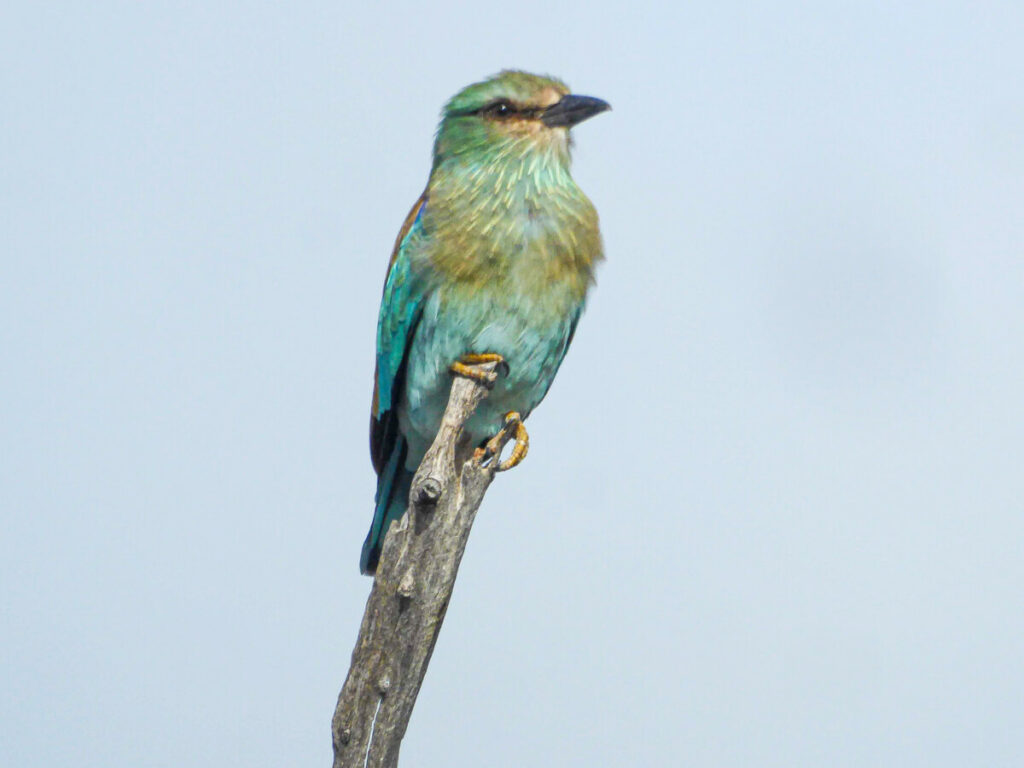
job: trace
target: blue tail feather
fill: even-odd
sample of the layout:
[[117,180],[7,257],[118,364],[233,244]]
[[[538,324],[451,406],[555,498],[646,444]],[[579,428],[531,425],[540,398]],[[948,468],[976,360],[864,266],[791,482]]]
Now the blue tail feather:
[[405,467],[407,448],[405,439],[399,435],[396,439],[387,462],[378,476],[374,517],[362,549],[360,561],[360,569],[362,574],[373,574],[376,569],[385,537],[392,521],[399,519],[406,510],[414,473]]

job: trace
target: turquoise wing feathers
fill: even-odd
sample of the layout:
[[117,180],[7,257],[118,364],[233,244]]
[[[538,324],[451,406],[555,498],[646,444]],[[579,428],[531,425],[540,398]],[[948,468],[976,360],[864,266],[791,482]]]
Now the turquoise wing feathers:
[[372,573],[375,569],[389,524],[404,513],[413,475],[405,466],[408,447],[400,428],[397,410],[403,395],[405,374],[410,349],[422,311],[425,296],[422,283],[414,273],[409,250],[422,234],[420,221],[426,198],[424,194],[413,206],[397,238],[385,284],[378,324],[374,389],[371,411],[370,440],[371,457],[378,479],[374,516],[361,552],[360,567],[362,573]]
[[410,241],[419,236],[423,209],[426,201],[425,193],[412,208],[397,238],[384,288],[377,332],[375,380],[371,416],[371,457],[378,475],[382,472],[390,457],[398,431],[396,408],[398,400],[401,396],[406,362],[411,342],[421,314],[424,297],[420,283],[412,272],[408,250]]

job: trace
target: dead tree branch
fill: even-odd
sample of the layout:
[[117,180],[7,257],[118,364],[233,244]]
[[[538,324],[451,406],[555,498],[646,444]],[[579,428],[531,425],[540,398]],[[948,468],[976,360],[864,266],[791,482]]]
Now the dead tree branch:
[[[464,437],[462,427],[488,392],[487,386],[467,378],[455,377],[440,430],[417,471],[412,486],[408,511],[386,537],[346,680],[340,694],[332,723],[335,768],[393,768],[448,605],[473,521],[497,466],[497,458],[482,466],[471,458],[473,448]],[[495,377],[495,363],[472,366]]]

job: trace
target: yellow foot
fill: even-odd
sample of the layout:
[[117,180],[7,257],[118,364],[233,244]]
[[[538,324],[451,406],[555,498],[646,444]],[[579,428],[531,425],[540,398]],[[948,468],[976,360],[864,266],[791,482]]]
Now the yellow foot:
[[497,373],[493,371],[486,371],[471,367],[477,365],[488,363],[498,363],[498,369],[507,372],[507,366],[502,355],[494,353],[485,353],[481,354],[464,354],[460,359],[449,366],[449,370],[456,375],[471,379],[491,388],[497,380]]
[[486,353],[478,354],[470,353],[460,356],[460,362],[467,365],[473,365],[487,363],[503,363],[504,359],[502,355],[495,353]]
[[496,466],[496,471],[506,471],[520,464],[526,457],[529,447],[529,436],[519,413],[511,410],[505,416],[505,423],[501,430],[495,435],[482,447],[475,450],[474,457],[478,463],[482,463],[488,459],[500,456],[501,450],[510,439],[516,441],[508,458]]

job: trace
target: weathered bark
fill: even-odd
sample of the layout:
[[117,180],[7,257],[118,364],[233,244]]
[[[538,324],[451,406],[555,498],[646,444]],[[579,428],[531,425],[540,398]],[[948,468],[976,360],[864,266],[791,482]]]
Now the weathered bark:
[[[489,390],[486,386],[467,378],[455,377],[440,430],[414,477],[407,514],[392,526],[386,537],[346,680],[340,694],[332,723],[335,768],[392,768],[397,765],[399,750],[447,608],[473,521],[498,464],[494,459],[486,467],[471,459],[473,447],[464,439],[462,427]],[[495,363],[473,366],[494,376]]]

